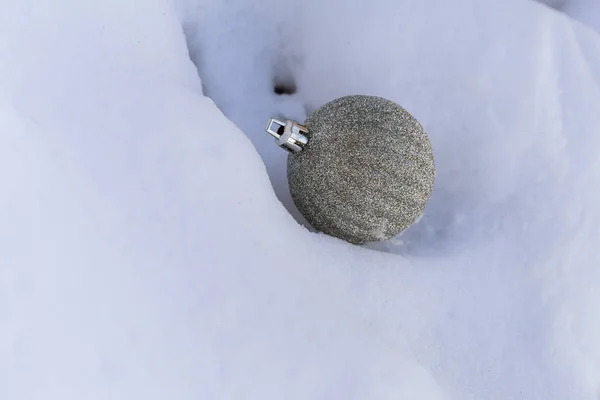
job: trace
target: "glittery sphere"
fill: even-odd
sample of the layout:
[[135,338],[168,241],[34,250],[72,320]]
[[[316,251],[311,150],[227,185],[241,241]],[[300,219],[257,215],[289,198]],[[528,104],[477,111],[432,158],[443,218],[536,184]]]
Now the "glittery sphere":
[[430,142],[418,121],[396,103],[379,97],[357,95],[340,98],[324,105],[309,116],[304,125],[308,128],[308,143],[302,152],[288,155],[288,179],[292,197],[298,209],[312,226],[317,230],[353,243],[385,240],[396,235],[410,226],[421,216],[433,189],[435,176],[434,159]]

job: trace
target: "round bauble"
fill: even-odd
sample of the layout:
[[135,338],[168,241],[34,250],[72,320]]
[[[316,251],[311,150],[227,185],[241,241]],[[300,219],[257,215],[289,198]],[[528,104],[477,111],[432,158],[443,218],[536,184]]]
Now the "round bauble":
[[394,102],[379,97],[357,95],[339,98],[321,107],[308,117],[303,126],[295,124],[296,129],[289,129],[288,142],[296,141],[297,149],[290,149],[287,170],[290,191],[295,205],[311,225],[317,230],[353,243],[360,243],[385,240],[398,234],[416,222],[421,216],[432,193],[435,177],[434,158],[430,141],[419,122],[405,110]]

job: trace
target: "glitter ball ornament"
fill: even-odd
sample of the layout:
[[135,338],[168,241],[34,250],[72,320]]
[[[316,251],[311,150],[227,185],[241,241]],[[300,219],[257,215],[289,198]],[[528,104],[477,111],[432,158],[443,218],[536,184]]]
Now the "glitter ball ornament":
[[279,145],[289,151],[287,170],[290,191],[295,204],[310,224],[317,230],[353,243],[385,240],[398,234],[417,221],[422,214],[433,189],[435,176],[434,159],[430,142],[420,123],[405,110],[394,102],[374,96],[355,95],[339,98],[319,108],[301,125],[293,121],[270,120],[266,131],[275,137]]

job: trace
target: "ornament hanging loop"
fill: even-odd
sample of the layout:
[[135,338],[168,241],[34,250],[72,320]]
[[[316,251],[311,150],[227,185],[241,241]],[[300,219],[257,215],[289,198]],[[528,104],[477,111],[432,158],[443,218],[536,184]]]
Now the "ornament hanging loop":
[[273,118],[271,118],[267,124],[266,131],[276,139],[276,143],[281,147],[292,153],[296,153],[302,151],[308,142],[308,139],[306,135],[308,133],[308,129],[304,126],[292,120],[281,121]]

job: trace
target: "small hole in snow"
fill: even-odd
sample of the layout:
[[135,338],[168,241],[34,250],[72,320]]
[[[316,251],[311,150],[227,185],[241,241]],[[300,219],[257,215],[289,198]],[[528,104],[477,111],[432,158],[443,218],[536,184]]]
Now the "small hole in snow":
[[279,95],[291,95],[295,93],[297,89],[296,86],[295,82],[291,81],[280,81],[280,80],[276,78],[274,84],[274,93],[275,93]]
[[285,59],[281,59],[277,60],[273,66],[273,90],[275,94],[280,95],[291,95],[297,93],[297,86],[293,71],[292,72],[290,60]]

